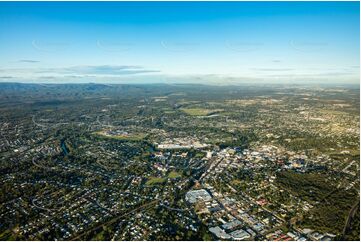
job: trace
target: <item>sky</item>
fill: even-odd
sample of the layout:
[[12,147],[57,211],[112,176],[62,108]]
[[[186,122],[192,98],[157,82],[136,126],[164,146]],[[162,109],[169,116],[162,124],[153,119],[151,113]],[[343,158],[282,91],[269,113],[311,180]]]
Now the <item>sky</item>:
[[359,83],[360,35],[360,9],[359,2],[0,2],[0,82],[32,82],[51,83],[74,82],[135,83],[165,82],[170,83],[188,82],[220,84],[250,82],[294,83],[299,82],[312,82]]

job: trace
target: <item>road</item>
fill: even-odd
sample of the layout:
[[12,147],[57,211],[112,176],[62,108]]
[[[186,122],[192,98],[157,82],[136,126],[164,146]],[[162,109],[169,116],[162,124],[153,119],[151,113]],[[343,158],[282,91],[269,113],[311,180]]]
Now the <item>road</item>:
[[342,172],[349,173],[347,171],[349,168],[350,167],[356,162],[354,160],[348,164],[342,171]]
[[35,123],[33,124],[42,128],[48,128],[46,125],[40,124],[35,121],[35,115],[33,115],[32,120],[33,123]]
[[222,158],[217,161],[214,162],[218,162],[212,167],[210,166],[214,163],[212,162],[209,167],[203,174],[200,178],[199,181],[201,184],[201,181],[207,177],[209,173],[211,173],[223,160],[223,158]]
[[343,229],[342,237],[343,239],[346,233],[349,229],[351,224],[352,219],[354,216],[356,212],[359,208],[359,199],[353,206],[350,211],[349,210],[348,216],[346,220],[345,225]]

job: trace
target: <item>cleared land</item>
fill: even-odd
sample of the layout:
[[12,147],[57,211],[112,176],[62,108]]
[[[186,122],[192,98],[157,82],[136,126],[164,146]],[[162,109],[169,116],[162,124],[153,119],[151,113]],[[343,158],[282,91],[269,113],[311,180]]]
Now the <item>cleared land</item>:
[[166,178],[156,177],[149,177],[146,183],[146,185],[149,185],[150,186],[164,183],[166,180]]
[[194,116],[205,116],[217,113],[222,111],[224,110],[218,109],[212,109],[194,108],[181,108],[183,109],[179,109],[189,115]]
[[108,138],[120,140],[135,141],[139,141],[144,139],[147,135],[143,133],[136,133],[124,135],[110,135],[105,133],[105,131],[98,131],[93,133],[93,134],[106,138]]
[[181,177],[181,174],[177,172],[173,171],[171,171],[168,175],[169,178],[176,178]]

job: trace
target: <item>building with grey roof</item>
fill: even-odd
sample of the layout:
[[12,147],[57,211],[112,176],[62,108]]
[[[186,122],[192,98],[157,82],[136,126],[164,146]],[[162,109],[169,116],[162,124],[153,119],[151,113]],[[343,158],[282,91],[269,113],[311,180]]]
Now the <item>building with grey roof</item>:
[[251,237],[250,234],[245,231],[241,229],[237,230],[236,230],[231,233],[230,234],[231,237],[235,240],[243,240],[247,239]]
[[214,234],[217,238],[228,240],[231,239],[231,236],[228,234],[218,226],[214,227],[209,228],[209,231]]
[[206,202],[211,200],[212,198],[210,194],[204,189],[199,189],[201,190],[194,190],[187,192],[186,196],[185,198],[187,202],[191,203],[195,203],[199,201],[203,201]]

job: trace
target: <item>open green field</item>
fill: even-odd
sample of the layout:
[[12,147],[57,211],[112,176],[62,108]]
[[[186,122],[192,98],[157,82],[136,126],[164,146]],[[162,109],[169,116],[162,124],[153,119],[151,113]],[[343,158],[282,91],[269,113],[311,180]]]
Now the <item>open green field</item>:
[[181,108],[183,109],[179,109],[189,115],[194,116],[206,116],[215,113],[223,111],[224,110],[216,109],[211,109],[195,108]]
[[176,113],[176,111],[170,110],[164,110],[163,113],[166,114],[171,114]]
[[99,131],[92,133],[94,134],[101,137],[106,138],[121,140],[135,141],[139,141],[144,139],[147,135],[143,133],[135,133],[127,135],[108,135],[103,131]]
[[166,178],[156,177],[149,177],[146,183],[146,185],[149,185],[150,186],[164,183],[166,180]]
[[171,171],[168,175],[169,178],[176,178],[181,177],[181,174],[177,172],[173,171]]

